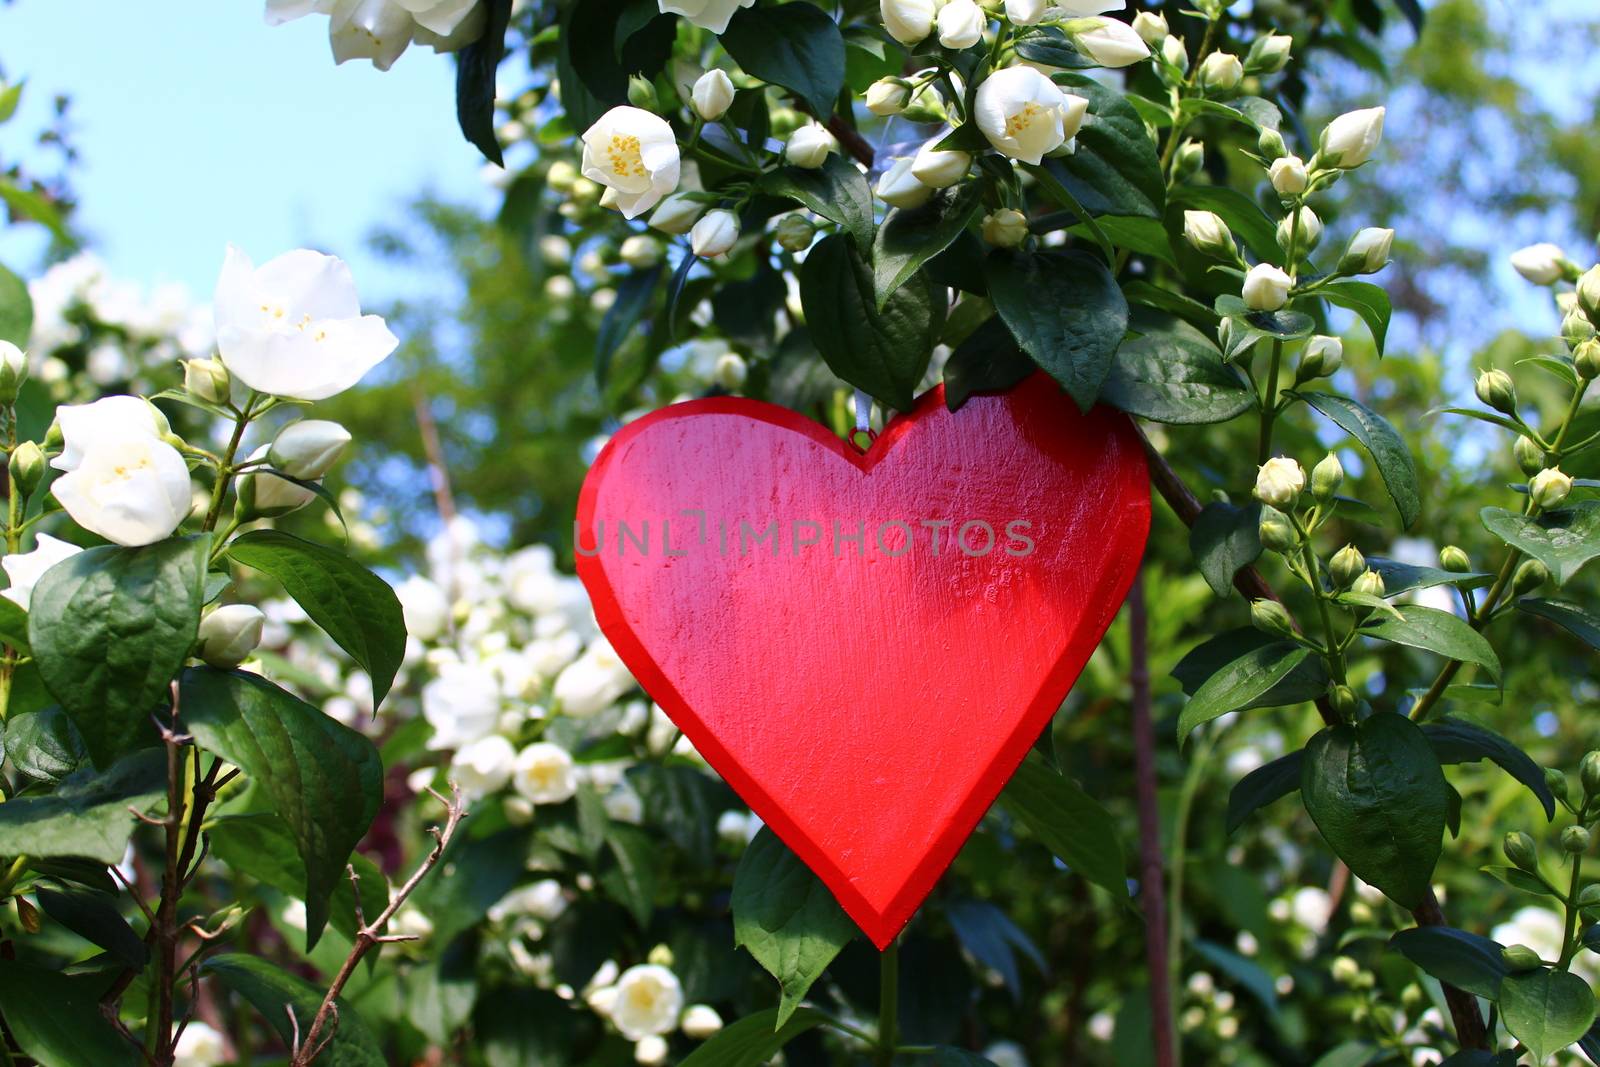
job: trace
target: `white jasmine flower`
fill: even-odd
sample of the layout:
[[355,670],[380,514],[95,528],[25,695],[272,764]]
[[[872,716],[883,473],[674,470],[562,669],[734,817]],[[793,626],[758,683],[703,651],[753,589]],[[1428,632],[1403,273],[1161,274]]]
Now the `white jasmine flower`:
[[229,372],[246,385],[263,393],[303,400],[321,400],[350,388],[397,347],[398,341],[379,315],[361,315],[355,284],[347,265],[340,259],[304,249],[290,251],[256,267],[244,252],[230,244],[214,295],[218,350]]
[[680,175],[680,152],[671,126],[661,117],[639,108],[625,105],[610,109],[582,135],[583,147],[581,168],[583,176],[616,192],[616,205],[626,218],[632,219],[651,209],[678,186]]
[[683,1007],[683,993],[678,979],[668,967],[652,964],[633,966],[622,973],[615,987],[615,999],[610,1008],[610,1018],[623,1037],[635,1042],[649,1035],[665,1034],[673,1031]]

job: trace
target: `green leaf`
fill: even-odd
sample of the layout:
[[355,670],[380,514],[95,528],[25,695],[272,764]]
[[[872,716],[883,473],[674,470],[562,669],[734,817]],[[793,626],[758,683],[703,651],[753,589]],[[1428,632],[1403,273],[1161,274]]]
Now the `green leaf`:
[[[201,973],[215,978],[249,1002],[273,1029],[286,1048],[294,1039],[296,1028],[302,1037],[308,1033],[324,996],[322,989],[263,960],[242,954],[224,954],[207,959],[200,968]],[[336,1003],[338,1009],[337,1026],[331,1027],[332,1037],[324,1052],[317,1059],[318,1067],[387,1067],[379,1039],[352,1005],[340,998]],[[290,1011],[298,1025],[291,1023]]]
[[1046,167],[1091,215],[1162,217],[1166,196],[1166,185],[1155,148],[1137,111],[1119,92],[1082,75],[1057,74],[1055,80],[1073,94],[1088,99],[1088,116],[1077,135],[1074,154],[1046,161]]
[[8,121],[13,117],[19,104],[24,85],[23,81],[0,88],[0,124]]
[[606,843],[617,862],[602,873],[600,881],[612,897],[627,908],[640,927],[647,927],[653,914],[659,861],[652,836],[641,828],[626,824],[611,823],[607,829]]
[[932,1061],[935,1067],[997,1067],[992,1061],[976,1053],[951,1046],[938,1046],[933,1050]]
[[615,353],[633,334],[648,311],[665,267],[660,263],[646,269],[632,271],[617,283],[615,300],[607,309],[596,332],[595,351],[595,379],[603,389],[607,382]]
[[988,902],[970,899],[956,899],[945,906],[945,915],[962,946],[977,962],[998,974],[1015,999],[1021,997],[1021,978],[1016,958],[1018,951],[1027,957],[1041,973],[1048,973],[1048,967],[1040,951],[1028,937],[1000,908]]
[[1230,187],[1216,186],[1182,185],[1171,192],[1171,203],[1175,208],[1210,211],[1218,215],[1256,258],[1272,262],[1282,253],[1277,244],[1276,225],[1252,198]]
[[1372,456],[1405,527],[1409,528],[1420,515],[1421,506],[1417,474],[1412,457],[1402,438],[1386,420],[1357,401],[1339,395],[1320,393],[1299,393],[1299,397],[1357,439]]
[[1515,867],[1490,865],[1479,868],[1481,872],[1490,875],[1508,886],[1530,894],[1557,898],[1561,896],[1537,876]]
[[209,536],[162,541],[140,549],[106,546],[84,550],[47,570],[30,595],[29,638],[44,685],[73,719],[97,765],[106,766],[151,733],[151,715],[170,704],[169,687],[196,638],[210,543]]
[[382,703],[404,656],[406,633],[399,599],[387,583],[344,554],[279,531],[259,530],[243,534],[228,545],[228,553],[235,561],[275,578],[316,623],[371,676],[375,707]]
[[117,908],[117,898],[113,895],[81,886],[63,884],[57,887],[40,886],[37,893],[40,906],[49,918],[88,941],[104,949],[124,966],[142,970],[148,960],[148,948]]
[[1365,322],[1372,334],[1379,357],[1383,357],[1387,330],[1392,316],[1392,305],[1386,290],[1372,283],[1351,280],[1325,284],[1316,290],[1316,294],[1341,307],[1354,312]]
[[257,675],[200,667],[185,671],[181,687],[181,722],[202,747],[240,767],[254,781],[292,833],[306,870],[307,952],[314,946],[329,918],[331,894],[346,877],[345,865],[378,811],[383,796],[383,767],[373,742]]
[[1415,604],[1399,605],[1400,619],[1380,617],[1376,622],[1361,626],[1360,634],[1437,653],[1450,659],[1480,665],[1496,679],[1500,676],[1501,666],[1498,657],[1487,640],[1464,621],[1450,612]]
[[[209,821],[208,836],[212,854],[233,869],[294,898],[304,900],[308,882],[306,867],[293,832],[285,820],[269,811],[242,815],[226,815]],[[389,902],[389,883],[378,866],[358,852],[349,858],[358,876],[363,916],[369,921],[376,919]],[[354,892],[347,876],[337,882],[330,900],[330,921],[335,929],[353,943],[358,929],[354,905]]]
[[1027,61],[1064,69],[1086,69],[1100,65],[1091,58],[1078,51],[1067,36],[1056,26],[1039,26],[1016,33],[1014,43],[1018,56]]
[[1232,834],[1257,810],[1300,789],[1304,752],[1296,751],[1274,760],[1246,774],[1230,791],[1226,823],[1226,832]]
[[1325,1053],[1316,1060],[1312,1067],[1366,1067],[1381,1055],[1377,1047],[1365,1042],[1357,1041],[1349,1041],[1341,1044]]
[[1215,313],[1222,317],[1233,318],[1241,327],[1224,356],[1230,362],[1265,336],[1281,340],[1294,340],[1312,335],[1317,323],[1308,314],[1288,309],[1275,311],[1253,310],[1237,295],[1225,294],[1216,298],[1213,305]]
[[1409,718],[1389,712],[1377,712],[1356,726],[1341,724],[1322,729],[1307,745],[1301,786],[1303,803],[1330,848],[1357,875],[1406,908],[1416,908],[1426,893],[1441,850],[1450,791],[1427,737]]
[[1056,252],[1034,253],[996,248],[985,261],[991,299],[1023,351],[1067,390],[1082,411],[1088,411],[1096,401],[1128,324],[1128,307],[1105,263],[1085,254]]
[[1506,976],[1501,986],[1499,1004],[1502,1020],[1507,1030],[1528,1049],[1535,1063],[1543,1063],[1552,1055],[1582,1038],[1595,1020],[1596,1008],[1593,994],[1585,981],[1571,972],[1542,969]]
[[1002,792],[1002,803],[1065,865],[1119,898],[1128,896],[1123,848],[1114,831],[1114,821],[1102,805],[1071,780],[1045,766],[1036,756],[1029,754]]
[[32,220],[45,227],[61,244],[74,245],[73,235],[67,229],[57,203],[36,189],[26,189],[7,177],[0,177],[0,198],[10,209],[15,218]]
[[0,597],[0,642],[11,647],[24,656],[31,654],[27,636],[27,614],[25,610],[9,598]]
[[138,1050],[121,1036],[101,1014],[99,1000],[106,979],[96,975],[68,976],[8,959],[0,961],[0,1009],[18,1048],[41,1067],[133,1067],[141,1062]]
[[1421,726],[1441,764],[1456,764],[1489,759],[1526,787],[1538,798],[1549,819],[1554,819],[1556,800],[1545,782],[1542,768],[1519,748],[1503,737],[1477,724],[1453,717],[1447,717]]
[[950,411],[957,411],[974,393],[1006,391],[1019,383],[1037,370],[1034,364],[1020,349],[1003,321],[996,315],[986,320],[954,349],[943,369],[946,405]]
[[946,292],[921,272],[895,292],[881,309],[877,305],[871,269],[846,235],[834,235],[822,240],[810,250],[800,272],[801,300],[813,342],[829,367],[839,377],[897,411],[908,411],[913,405],[915,389],[923,377],[946,313]]
[[1205,506],[1190,529],[1189,538],[1190,549],[1205,580],[1218,597],[1227,597],[1233,589],[1233,580],[1238,571],[1252,564],[1261,554],[1263,549],[1259,537],[1260,504],[1252,504],[1240,507],[1218,500]]
[[1101,389],[1102,400],[1131,414],[1169,424],[1206,424],[1226,421],[1255,406],[1257,398],[1236,369],[1225,364],[1219,350],[1202,332],[1180,319],[1142,310],[1133,316],[1131,327],[1140,335],[1121,342]]
[[857,931],[826,887],[769,829],[763,827],[746,849],[735,875],[731,900],[735,945],[744,947],[779,983],[782,997],[771,1027],[782,1027],[792,1016],[810,988]]
[[1438,981],[1492,1001],[1498,998],[1502,981],[1509,973],[1502,957],[1503,946],[1487,938],[1451,927],[1434,925],[1416,927],[1398,932],[1388,941],[1388,947],[1403,956]]
[[748,7],[736,12],[719,40],[722,46],[748,75],[793,91],[817,117],[829,117],[844,86],[846,67],[844,41],[837,24],[821,9],[809,3],[788,3],[770,7]]
[[1309,650],[1290,641],[1276,641],[1251,649],[1219,670],[1196,689],[1180,713],[1178,732],[1180,743],[1197,727],[1232,711],[1245,710],[1256,705],[1308,658]]
[[1539,598],[1523,597],[1516,602],[1516,607],[1525,613],[1556,623],[1595,649],[1600,649],[1600,617],[1583,605],[1571,601]]
[[575,1013],[554,993],[541,989],[507,985],[479,999],[473,1017],[476,1044],[481,1050],[487,1067],[567,1067],[578,1024]]
[[17,771],[31,778],[47,782],[57,782],[84,768],[92,767],[86,744],[71,720],[61,708],[53,705],[34,712],[15,715],[5,723],[4,747],[6,757]]
[[503,155],[495,134],[494,107],[496,70],[505,52],[505,39],[513,0],[487,0],[483,7],[486,17],[484,30],[481,36],[461,50],[457,57],[456,106],[459,127],[466,139],[478,148],[489,161],[504,167]]
[[1549,569],[1558,586],[1564,585],[1586,564],[1600,554],[1600,500],[1583,500],[1544,514],[1534,521],[1502,508],[1485,508],[1479,513],[1483,526],[1503,541],[1541,562]]
[[1198,938],[1194,943],[1195,951],[1255,997],[1263,1006],[1275,1012],[1277,1007],[1277,998],[1273,977],[1261,965],[1222,945]]
[[904,284],[930,259],[944,250],[966,229],[982,205],[982,183],[968,182],[949,190],[937,192],[927,203],[915,209],[891,209],[878,230],[872,252],[877,303],[880,310],[898,289]]
[[679,1063],[679,1067],[757,1067],[768,1062],[786,1045],[796,1037],[827,1022],[827,1017],[821,1012],[806,1008],[792,1013],[786,1022],[778,1022],[779,1009],[767,1009],[744,1017],[720,1030]]
[[0,341],[6,341],[25,349],[30,341],[33,317],[33,309],[30,295],[25,282],[14,273],[0,264]]
[[843,156],[835,153],[828,156],[820,168],[783,167],[769,172],[761,178],[761,189],[774,196],[785,197],[798,201],[814,213],[839,225],[856,241],[857,249],[864,253],[873,246],[875,225],[871,187],[859,169]]
[[[1191,696],[1208,680],[1248,652],[1274,643],[1280,639],[1251,627],[1241,627],[1213,637],[1190,650],[1172,670],[1172,676],[1179,681],[1184,693]],[[1289,705],[1315,699],[1327,692],[1328,678],[1321,657],[1309,657],[1283,680],[1241,710]]]
[[127,756],[100,776],[85,768],[63,780],[52,794],[35,796],[15,796],[0,805],[0,855],[61,856],[87,857],[110,865],[122,862],[134,821],[133,808],[143,814],[162,801],[166,794],[166,757],[160,749],[148,749]]
[[1141,306],[1164,312],[1182,319],[1205,333],[1208,338],[1213,335],[1218,323],[1218,317],[1212,308],[1191,298],[1142,280],[1134,280],[1123,283],[1124,295],[1131,305]]
[[1492,583],[1494,576],[1483,572],[1452,572],[1433,567],[1414,565],[1379,557],[1367,557],[1367,566],[1383,577],[1386,596],[1393,596],[1416,589],[1448,584],[1465,589],[1474,589]]

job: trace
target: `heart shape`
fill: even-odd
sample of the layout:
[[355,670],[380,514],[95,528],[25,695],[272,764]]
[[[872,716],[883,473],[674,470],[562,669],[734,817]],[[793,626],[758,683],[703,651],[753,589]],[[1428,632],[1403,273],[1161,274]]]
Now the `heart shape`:
[[795,411],[747,399],[713,398],[671,405],[624,426],[598,456],[582,488],[577,517],[578,573],[592,598],[599,625],[631,672],[710,764],[822,881],[881,950],[915,911],[1052,717],[1120,607],[1144,552],[1151,506],[1143,452],[1128,417],[1102,407],[1081,415],[1049,379],[1037,374],[1004,395],[977,396],[951,414],[938,387],[893,421],[864,454]]

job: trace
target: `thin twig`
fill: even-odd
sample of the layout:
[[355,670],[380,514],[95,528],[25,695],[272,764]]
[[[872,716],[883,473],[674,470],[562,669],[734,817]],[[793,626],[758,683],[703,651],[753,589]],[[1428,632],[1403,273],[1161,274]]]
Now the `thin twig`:
[[354,944],[329,988],[302,1042],[296,1020],[290,1067],[308,1067],[332,1040],[338,1021],[337,999],[367,952],[376,945],[416,940],[412,935],[387,935],[380,933],[409,896],[439,861],[467,810],[459,786],[451,782],[451,797],[447,800],[434,791],[428,790],[446,805],[446,816],[443,826],[430,828],[436,843],[404,884],[391,895],[388,905],[370,924],[362,920],[359,899],[359,880],[351,864],[349,872],[356,899],[357,930]]
[[1177,1067],[1172,964],[1167,951],[1166,904],[1157,775],[1155,763],[1156,739],[1152,714],[1147,639],[1147,615],[1142,566],[1135,576],[1128,595],[1130,639],[1129,671],[1139,831],[1139,894],[1146,920],[1145,938],[1156,1067]]

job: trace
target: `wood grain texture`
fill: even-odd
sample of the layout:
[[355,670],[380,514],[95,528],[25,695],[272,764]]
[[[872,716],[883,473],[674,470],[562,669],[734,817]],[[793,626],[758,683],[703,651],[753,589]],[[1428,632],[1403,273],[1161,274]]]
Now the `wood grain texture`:
[[[951,414],[938,387],[889,425],[864,455],[802,415],[755,400],[716,398],[671,405],[625,426],[598,456],[580,495],[578,572],[593,600],[600,627],[632,672],[713,767],[820,877],[876,945],[886,946],[916,910],[1058,707],[1117,612],[1142,556],[1149,525],[1149,484],[1140,441],[1127,417],[1104,408],[1082,416],[1052,381],[1038,374],[1005,395],[979,396]],[[964,550],[955,541],[963,524],[982,522],[995,532],[989,552],[982,526],[968,526]]]

